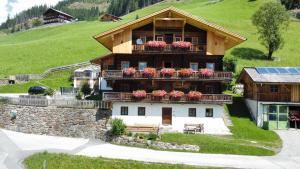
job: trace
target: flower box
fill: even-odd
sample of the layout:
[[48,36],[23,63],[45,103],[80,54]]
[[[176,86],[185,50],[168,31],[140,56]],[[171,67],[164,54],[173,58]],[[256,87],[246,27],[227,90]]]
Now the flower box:
[[186,50],[190,48],[192,44],[191,42],[181,41],[176,41],[178,42],[173,42],[172,45],[173,48],[178,49],[182,49]]
[[199,74],[200,76],[209,77],[213,76],[213,70],[209,69],[205,68],[207,69],[201,69],[199,72]]
[[202,93],[197,91],[190,91],[187,96],[189,100],[194,101],[199,101],[202,97]]
[[136,69],[132,67],[128,68],[127,68],[123,70],[123,75],[127,77],[131,77],[136,73]]
[[151,68],[147,67],[148,68],[144,68],[143,75],[143,76],[147,78],[151,78],[155,76],[156,72],[156,69],[155,68]]
[[138,91],[133,91],[132,95],[135,99],[140,100],[144,99],[145,97],[146,99],[146,95],[147,95],[145,90],[136,90]]
[[176,71],[174,70],[176,69],[170,68],[164,68],[162,69],[161,70],[161,75],[164,77],[172,77]]
[[160,100],[168,93],[166,91],[162,90],[155,90],[152,92],[152,96],[156,99],[154,100]]
[[167,46],[166,42],[162,41],[149,41],[146,43],[146,47],[147,47],[152,50],[162,50],[163,49]]
[[180,100],[183,95],[184,97],[184,93],[182,91],[178,91],[174,90],[170,92],[170,100],[177,101],[179,101]]
[[193,74],[193,70],[189,68],[185,68],[187,69],[183,69],[179,70],[179,76],[182,77],[189,77]]

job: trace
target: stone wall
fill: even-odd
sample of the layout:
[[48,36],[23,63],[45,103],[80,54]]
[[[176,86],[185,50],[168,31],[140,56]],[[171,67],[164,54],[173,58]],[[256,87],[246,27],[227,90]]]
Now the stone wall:
[[110,116],[110,112],[96,109],[85,109],[63,108],[58,108],[53,106],[45,107],[24,106],[12,105],[5,104],[0,106],[0,127],[10,130],[27,133],[53,135],[57,136],[76,137],[99,139],[105,139],[106,131],[106,125]]
[[0,86],[6,85],[10,84],[9,83],[8,79],[0,79]]

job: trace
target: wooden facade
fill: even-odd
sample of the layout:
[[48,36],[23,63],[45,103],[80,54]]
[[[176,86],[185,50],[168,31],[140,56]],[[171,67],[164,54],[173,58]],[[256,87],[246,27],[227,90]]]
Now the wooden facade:
[[44,24],[57,23],[71,22],[74,18],[75,19],[74,17],[68,14],[58,10],[51,8],[49,8],[43,15]]

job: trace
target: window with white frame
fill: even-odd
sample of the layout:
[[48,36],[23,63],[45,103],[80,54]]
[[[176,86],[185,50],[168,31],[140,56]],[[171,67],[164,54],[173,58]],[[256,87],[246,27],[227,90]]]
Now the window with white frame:
[[194,62],[190,62],[190,68],[194,71],[198,71],[199,67],[198,69],[198,63]]
[[126,69],[130,67],[130,62],[128,61],[121,61],[121,67],[122,71],[124,69]]
[[157,36],[156,40],[159,41],[164,41],[163,36]]
[[178,36],[175,37],[175,42],[182,41],[182,37]]

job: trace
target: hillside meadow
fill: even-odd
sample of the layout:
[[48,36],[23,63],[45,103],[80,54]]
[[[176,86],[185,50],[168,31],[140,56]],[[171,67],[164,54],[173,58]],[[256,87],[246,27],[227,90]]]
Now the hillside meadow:
[[[244,66],[300,66],[299,56],[300,50],[300,33],[300,23],[294,20],[290,22],[289,27],[284,35],[285,43],[284,47],[278,51],[274,53],[275,61],[267,61],[264,55],[267,51],[259,42],[255,27],[251,24],[251,16],[264,2],[277,0],[259,0],[251,2],[247,0],[226,0],[216,3],[211,3],[207,0],[187,0],[179,2],[171,1],[161,3],[136,11],[122,17],[124,19],[119,22],[111,22],[87,21],[68,24],[61,26],[41,28],[3,36],[0,35],[0,78],[11,74],[28,73],[40,73],[52,67],[80,62],[88,60],[108,53],[109,51],[93,39],[92,36],[104,31],[135,19],[137,15],[140,17],[147,15],[164,8],[171,6],[171,5],[214,23],[218,24],[232,31],[240,34],[246,37],[247,41],[242,44],[231,49],[226,52],[226,57],[231,55],[238,59],[237,68],[238,73]],[[13,91],[14,86],[4,88],[0,87],[0,92],[8,92]]]

